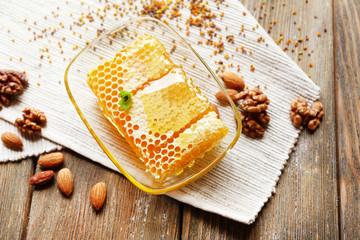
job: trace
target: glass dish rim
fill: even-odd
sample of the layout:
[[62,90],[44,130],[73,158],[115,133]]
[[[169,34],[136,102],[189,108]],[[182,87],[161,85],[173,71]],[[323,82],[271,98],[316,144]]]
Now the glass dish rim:
[[[82,49],[70,62],[66,69],[64,76],[64,81],[67,93],[78,114],[89,131],[95,140],[112,162],[130,182],[143,191],[152,194],[163,194],[167,192],[175,190],[201,177],[213,168],[226,154],[230,150],[231,150],[238,140],[242,129],[242,123],[239,111],[215,73],[211,69],[203,59],[189,43],[170,26],[155,18],[149,17],[138,17],[123,21],[121,23],[108,30],[96,38]],[[130,175],[119,163],[113,156],[97,135],[86,119],[76,102],[69,87],[68,78],[69,69],[81,54],[94,45],[101,39],[117,29],[122,28],[140,21],[145,21],[143,20],[153,21],[175,34],[179,39],[185,43],[202,63],[215,80],[220,88],[225,94],[235,114],[235,119],[237,122],[237,131],[235,136],[231,143],[227,146],[226,150],[213,161],[205,168],[181,183],[176,184],[160,189],[154,189],[143,185]]]

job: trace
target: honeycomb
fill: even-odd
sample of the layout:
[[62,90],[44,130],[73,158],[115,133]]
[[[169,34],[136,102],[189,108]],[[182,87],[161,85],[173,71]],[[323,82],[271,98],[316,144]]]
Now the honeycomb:
[[[144,34],[126,48],[117,53],[114,59],[106,61],[95,68],[88,75],[87,83],[98,99],[98,103],[104,114],[126,139],[135,152],[144,163],[147,171],[153,175],[156,181],[164,181],[175,174],[179,173],[187,166],[191,165],[195,158],[201,157],[205,152],[210,150],[227,134],[228,130],[210,106],[207,99],[186,75],[184,71],[173,63],[164,46],[153,36]],[[130,109],[126,110],[121,109],[119,103],[121,90],[132,92],[132,104]]]

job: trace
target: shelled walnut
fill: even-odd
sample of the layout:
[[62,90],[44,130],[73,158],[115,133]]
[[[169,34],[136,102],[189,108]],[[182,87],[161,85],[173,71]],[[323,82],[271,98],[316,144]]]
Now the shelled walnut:
[[264,127],[266,127],[270,121],[270,118],[266,111],[264,112],[258,113],[254,113],[241,111],[240,113],[242,122],[242,132],[246,135],[253,138],[258,138],[263,136],[265,131]]
[[260,90],[258,86],[250,90],[243,91],[238,94],[238,98],[241,100],[239,104],[243,111],[241,113],[242,122],[243,126],[242,130],[244,134],[250,137],[255,138],[263,137],[265,129],[264,128],[268,125],[270,121],[270,117],[267,113],[267,109],[270,102],[266,95]]
[[292,102],[291,104],[290,117],[292,122],[295,127],[300,127],[303,123],[304,118],[307,116],[309,110],[307,107],[307,102],[305,99],[299,98],[297,100]]
[[319,125],[324,115],[323,106],[321,102],[317,101],[313,102],[310,107],[309,109],[307,106],[308,104],[306,100],[301,98],[297,99],[291,103],[290,116],[292,122],[295,127],[300,127],[301,125],[305,125],[309,130],[314,131]]
[[45,124],[47,120],[45,115],[44,112],[28,107],[23,110],[23,119],[19,118],[18,117],[15,121],[15,126],[17,126],[19,130],[25,133],[32,134],[40,134],[41,132],[41,126]]
[[267,110],[268,106],[270,102],[266,95],[259,89],[259,85],[250,90],[243,91],[239,93],[238,98],[239,100],[244,99],[240,103],[241,108],[245,111],[250,112],[256,112],[258,113]]
[[28,79],[26,76],[25,72],[21,72],[10,70],[6,70],[0,69],[0,109],[2,108],[2,104],[7,105],[9,105],[11,101],[15,98],[15,96],[19,95],[23,92],[24,88],[23,85],[27,84],[28,83]]

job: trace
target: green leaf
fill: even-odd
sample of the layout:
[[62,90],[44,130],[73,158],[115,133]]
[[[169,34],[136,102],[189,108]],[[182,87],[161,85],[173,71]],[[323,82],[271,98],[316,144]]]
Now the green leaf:
[[126,110],[130,109],[132,105],[132,92],[128,92],[123,90],[121,91],[120,92],[120,99],[119,104],[121,109]]

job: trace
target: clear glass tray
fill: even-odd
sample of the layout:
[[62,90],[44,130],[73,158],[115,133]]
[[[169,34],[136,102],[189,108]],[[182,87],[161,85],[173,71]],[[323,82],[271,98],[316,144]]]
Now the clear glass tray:
[[[66,70],[64,78],[67,92],[79,115],[94,138],[110,159],[121,172],[135,185],[144,191],[153,194],[162,194],[176,189],[189,183],[202,176],[217,164],[235,144],[240,136],[241,128],[240,115],[235,105],[226,92],[221,82],[199,54],[173,29],[164,23],[154,18],[144,17],[131,20],[117,26],[101,35],[83,49],[71,62]],[[191,77],[194,83],[208,99],[218,107],[220,113],[220,117],[229,130],[228,134],[221,140],[219,145],[208,152],[202,158],[196,159],[192,167],[187,167],[180,173],[163,182],[154,181],[153,175],[146,173],[145,166],[113,125],[106,119],[97,103],[97,99],[86,83],[88,71],[102,63],[107,59],[112,59],[116,53],[130,44],[139,36],[145,33],[151,34],[160,40],[170,54],[173,62],[182,67],[188,77]],[[222,90],[231,104],[221,103],[215,98],[215,93]]]

